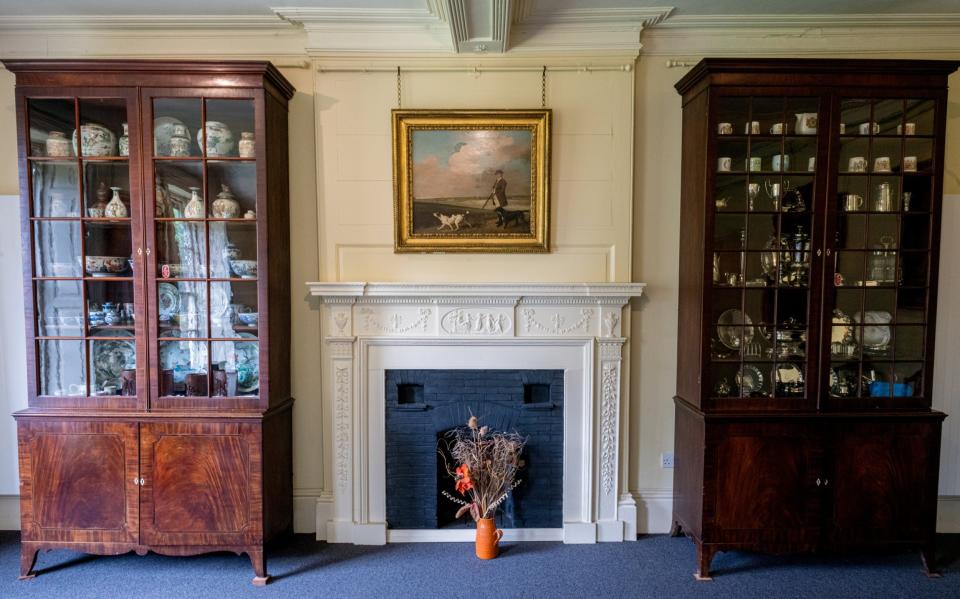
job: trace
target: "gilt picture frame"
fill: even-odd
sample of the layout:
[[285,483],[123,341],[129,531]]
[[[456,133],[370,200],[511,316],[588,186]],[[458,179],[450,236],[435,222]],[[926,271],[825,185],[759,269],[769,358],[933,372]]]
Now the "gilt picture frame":
[[447,252],[506,253],[549,252],[551,109],[511,110],[422,110],[394,109],[392,115],[395,251],[399,253],[440,253]]

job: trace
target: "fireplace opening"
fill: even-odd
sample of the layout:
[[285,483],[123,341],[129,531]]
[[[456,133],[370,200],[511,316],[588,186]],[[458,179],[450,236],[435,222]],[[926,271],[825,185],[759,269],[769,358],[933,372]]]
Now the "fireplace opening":
[[515,431],[529,439],[523,454],[524,466],[517,475],[522,482],[498,508],[497,526],[509,528],[562,528],[563,424],[563,370],[387,370],[385,375],[386,489],[387,524],[391,529],[437,529],[473,527],[470,517],[455,518],[460,505],[443,496],[443,491],[466,501],[454,488],[454,481],[447,473],[444,457],[455,467],[446,445],[449,432],[465,425],[471,415],[476,415],[482,423],[494,430]]

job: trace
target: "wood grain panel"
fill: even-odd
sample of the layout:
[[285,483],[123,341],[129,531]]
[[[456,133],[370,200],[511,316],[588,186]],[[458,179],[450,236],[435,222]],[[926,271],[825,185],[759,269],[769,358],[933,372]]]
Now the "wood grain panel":
[[136,425],[131,423],[78,421],[59,422],[23,421],[18,425],[20,454],[22,527],[25,540],[71,540],[89,542],[137,542],[138,501],[136,484],[138,452]]
[[216,545],[253,543],[262,539],[262,485],[260,425],[181,422],[141,424],[142,478],[143,476],[141,535],[142,542],[153,545],[199,544]]

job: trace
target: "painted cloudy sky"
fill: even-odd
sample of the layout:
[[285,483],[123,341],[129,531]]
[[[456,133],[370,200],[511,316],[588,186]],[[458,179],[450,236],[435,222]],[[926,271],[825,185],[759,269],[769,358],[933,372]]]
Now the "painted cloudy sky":
[[503,170],[507,185],[507,196],[530,195],[531,130],[413,130],[413,197],[417,199],[475,197],[485,197],[489,195],[494,183],[496,170]]

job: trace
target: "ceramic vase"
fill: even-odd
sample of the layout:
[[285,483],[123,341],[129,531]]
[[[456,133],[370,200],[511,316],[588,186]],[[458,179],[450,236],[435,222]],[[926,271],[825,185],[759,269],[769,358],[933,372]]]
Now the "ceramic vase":
[[126,218],[129,214],[127,207],[122,201],[119,194],[120,188],[118,187],[111,187],[113,194],[111,200],[106,206],[104,212],[104,216],[111,218]]
[[89,218],[100,218],[104,217],[109,195],[109,191],[105,183],[101,181],[96,192],[96,199],[95,203],[89,206],[87,210]]
[[[215,121],[207,121],[205,125],[206,137],[206,155],[210,157],[219,157],[228,156],[233,152],[235,145],[234,135],[227,125],[221,122]],[[198,131],[197,136],[198,145],[203,146],[202,131]]]
[[503,530],[497,529],[494,518],[480,518],[477,522],[475,549],[478,558],[486,560],[496,558],[499,552],[499,542],[503,534]]
[[227,185],[221,184],[221,190],[212,204],[212,213],[215,218],[237,218],[240,214],[240,204],[234,197],[231,191]]
[[241,132],[241,138],[238,144],[239,157],[244,158],[255,158],[255,145],[254,134],[251,132]]
[[129,156],[129,136],[128,123],[122,123],[123,132],[121,136],[118,141],[119,151],[119,156]]
[[191,194],[191,198],[184,208],[184,218],[203,218],[205,211],[203,202],[199,195],[199,188],[192,187],[190,188]]
[[169,139],[169,156],[182,157],[190,156],[190,150],[191,142],[189,136],[189,132],[186,126],[181,124],[174,124],[172,127],[172,133]]
[[46,140],[46,155],[49,157],[63,157],[70,156],[70,145],[63,132],[57,131],[50,131]]

